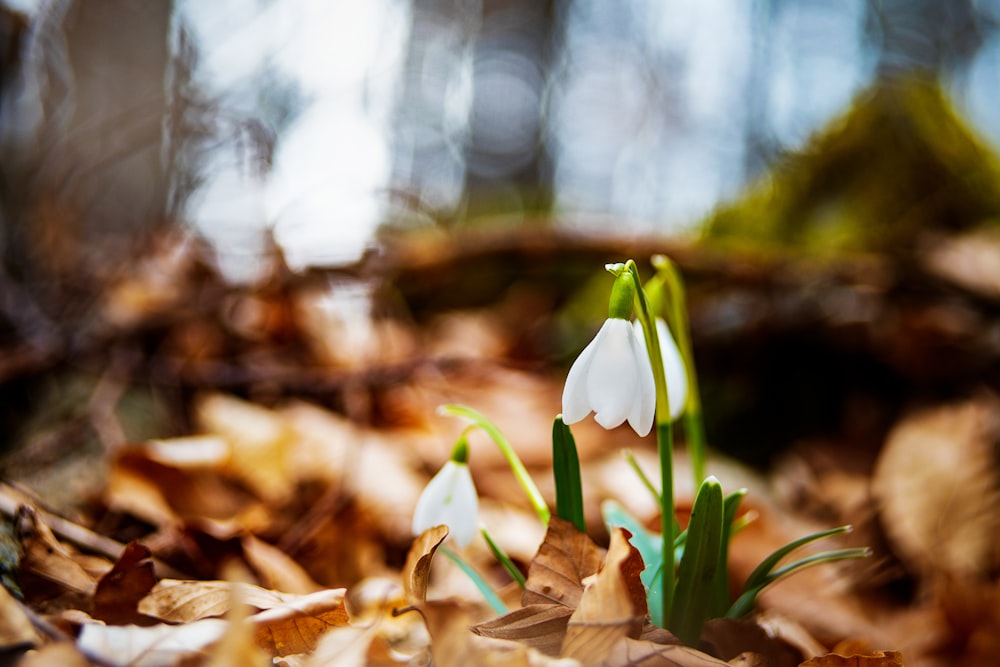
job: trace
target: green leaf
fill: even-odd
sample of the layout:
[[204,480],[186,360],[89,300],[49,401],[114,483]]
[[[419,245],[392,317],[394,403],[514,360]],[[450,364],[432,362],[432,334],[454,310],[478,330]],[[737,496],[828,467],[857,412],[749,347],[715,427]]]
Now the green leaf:
[[711,611],[713,583],[719,564],[719,553],[722,545],[724,510],[724,500],[721,485],[714,476],[710,476],[701,485],[696,496],[689,524],[685,552],[678,569],[675,593],[668,629],[686,645],[694,647],[698,643],[704,623]]
[[556,495],[556,510],[558,516],[574,524],[582,532],[586,532],[585,524],[580,467],[575,440],[568,425],[564,423],[562,416],[558,415],[554,420],[552,432],[553,466]]
[[503,566],[523,591],[525,589],[526,579],[513,562],[509,556],[492,538],[485,528],[481,528],[480,532],[494,556]]
[[742,488],[726,496],[724,505],[721,544],[718,555],[718,563],[713,583],[711,606],[709,613],[710,618],[723,616],[730,605],[730,597],[728,568],[729,542],[732,534],[732,530],[741,501],[747,493],[747,489]]
[[839,534],[844,534],[853,530],[849,524],[835,528],[811,534],[790,542],[766,557],[748,577],[743,587],[744,592],[757,586],[765,580],[780,561],[792,552],[812,542]]
[[745,587],[743,592],[724,615],[729,618],[738,618],[748,613],[753,609],[757,595],[767,586],[786,576],[805,568],[820,564],[855,558],[863,558],[871,555],[871,550],[867,548],[846,548],[818,553],[801,559],[772,572],[749,588]]

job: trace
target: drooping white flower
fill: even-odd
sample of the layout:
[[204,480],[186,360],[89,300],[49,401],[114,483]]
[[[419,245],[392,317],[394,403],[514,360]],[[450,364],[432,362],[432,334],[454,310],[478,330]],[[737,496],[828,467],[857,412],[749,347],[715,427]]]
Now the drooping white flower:
[[[682,414],[687,400],[688,390],[688,380],[684,362],[678,346],[670,332],[666,322],[660,317],[655,320],[667,388],[668,400],[671,420],[675,420]],[[643,354],[646,354],[645,339],[641,322],[637,322],[635,326],[637,335],[642,346]]]
[[562,401],[564,422],[570,424],[582,420],[593,410],[597,422],[606,429],[617,427],[625,421],[641,436],[648,434],[652,426],[655,408],[655,388],[651,366],[639,333],[628,320],[618,317],[609,317],[594,338],[572,365],[565,383]]
[[443,524],[448,526],[450,536],[461,546],[467,546],[473,539],[478,529],[478,497],[468,465],[465,461],[456,461],[453,456],[430,481],[422,492],[415,507],[412,524],[413,533],[418,535],[429,528]]

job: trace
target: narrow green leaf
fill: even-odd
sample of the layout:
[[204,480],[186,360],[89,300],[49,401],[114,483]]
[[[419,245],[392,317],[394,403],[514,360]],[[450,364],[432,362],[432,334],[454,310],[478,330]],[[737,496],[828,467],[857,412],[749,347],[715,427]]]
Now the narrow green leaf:
[[721,544],[718,553],[718,562],[712,588],[712,597],[709,617],[713,618],[723,616],[730,604],[730,596],[728,567],[729,543],[733,526],[741,502],[748,489],[742,488],[726,496],[724,504]]
[[715,477],[709,476],[701,485],[696,496],[689,524],[685,552],[678,569],[675,593],[668,629],[686,645],[697,646],[702,628],[710,613],[713,583],[719,562],[719,554],[722,544],[724,509],[724,500],[721,485]]
[[741,594],[726,613],[725,616],[729,618],[738,618],[752,611],[756,598],[765,587],[793,573],[811,566],[848,559],[869,557],[871,553],[870,548],[844,548],[846,549],[831,550],[815,554],[801,559],[772,572],[751,588],[745,588]]
[[505,604],[489,586],[481,576],[464,560],[457,554],[446,546],[442,546],[438,549],[443,554],[463,571],[463,572],[474,584],[495,613],[502,615],[508,612],[508,608]]
[[526,584],[526,579],[513,562],[507,553],[495,542],[485,528],[481,528],[481,533],[487,544],[494,556],[503,566],[517,583],[523,591]]
[[812,542],[832,536],[852,531],[852,526],[846,525],[804,536],[787,544],[775,551],[763,560],[748,577],[743,587],[744,592],[763,582],[780,561],[792,552]]
[[575,440],[569,427],[564,422],[560,414],[554,420],[552,432],[553,466],[555,482],[557,515],[573,524],[582,532],[586,531],[583,503],[580,467]]

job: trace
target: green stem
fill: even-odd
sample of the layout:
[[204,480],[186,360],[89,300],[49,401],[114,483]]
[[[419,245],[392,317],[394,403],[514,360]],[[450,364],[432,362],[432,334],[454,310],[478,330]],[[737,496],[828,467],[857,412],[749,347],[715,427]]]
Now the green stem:
[[661,501],[661,497],[660,493],[655,487],[649,478],[641,468],[633,453],[630,449],[624,449],[622,453],[627,462],[639,478],[644,487],[648,490],[655,500],[655,502],[659,505]]
[[504,455],[515,477],[525,491],[534,510],[543,524],[548,527],[550,511],[543,497],[510,443],[495,425],[479,412],[469,407],[455,404],[450,404],[439,407],[439,413],[462,417],[468,419],[481,428],[488,434]]
[[675,582],[674,551],[674,521],[675,507],[673,483],[673,435],[666,382],[660,344],[658,338],[654,315],[651,310],[640,280],[635,262],[630,259],[624,266],[633,276],[636,288],[637,316],[641,322],[652,369],[656,394],[656,427],[658,454],[660,465],[662,490],[660,496],[663,566],[662,586],[663,620],[671,619]]
[[683,359],[688,382],[688,395],[686,408],[684,412],[684,427],[692,463],[695,487],[697,489],[706,476],[706,451],[704,423],[698,381],[692,349],[689,320],[687,316],[686,293],[681,275],[672,261],[664,255],[655,255],[651,260],[654,267],[663,278],[669,294],[670,311],[670,323]]
[[506,614],[509,609],[478,573],[463,559],[456,553],[443,544],[439,549],[443,554],[463,571],[476,586],[487,602],[497,614]]

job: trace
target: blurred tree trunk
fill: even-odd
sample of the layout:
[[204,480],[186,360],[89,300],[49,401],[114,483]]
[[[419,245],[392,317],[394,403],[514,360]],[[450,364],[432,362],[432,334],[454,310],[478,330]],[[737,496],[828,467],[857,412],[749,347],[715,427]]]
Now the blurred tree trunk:
[[80,0],[43,5],[32,28],[22,66],[20,88],[7,91],[2,161],[5,212],[4,259],[8,272],[61,314],[71,297],[85,294],[125,263],[154,228],[164,225],[168,186],[163,159],[166,73],[171,12],[171,0]]

